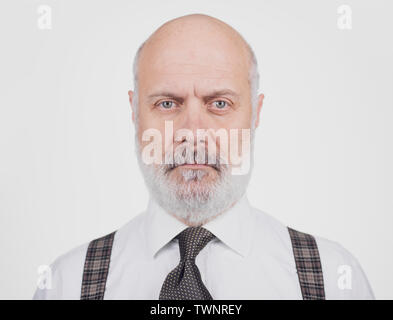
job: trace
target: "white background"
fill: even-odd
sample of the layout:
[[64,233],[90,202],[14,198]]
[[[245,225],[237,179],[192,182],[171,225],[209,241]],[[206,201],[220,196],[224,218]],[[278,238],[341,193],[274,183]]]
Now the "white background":
[[[146,208],[148,195],[134,155],[133,128],[126,90],[132,89],[132,60],[139,45],[161,24],[173,18],[190,13],[205,13],[221,19],[236,28],[253,47],[258,58],[261,77],[260,91],[266,96],[256,137],[256,166],[248,192],[251,203],[294,228],[339,242],[359,259],[378,299],[393,299],[393,196],[393,128],[392,1],[276,1],[201,1],[62,1],[56,0],[2,1],[0,7],[0,87],[0,299],[30,299],[35,289],[38,266],[51,263],[58,256],[81,244],[115,230]],[[352,30],[342,30],[337,27],[338,6],[349,4],[352,10]],[[39,30],[37,7],[43,4],[52,7],[52,30]]]

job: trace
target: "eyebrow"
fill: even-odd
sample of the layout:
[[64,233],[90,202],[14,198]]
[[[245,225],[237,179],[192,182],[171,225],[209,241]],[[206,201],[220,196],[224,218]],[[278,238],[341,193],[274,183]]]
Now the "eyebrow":
[[[235,98],[239,98],[239,94],[238,94],[234,91],[230,89],[223,89],[221,90],[217,90],[213,91],[202,97],[204,101],[205,102],[206,102],[214,98],[215,98],[227,95],[231,96]],[[154,93],[149,95],[148,98],[149,100],[156,97],[165,97],[170,98],[181,103],[183,103],[185,99],[184,98],[173,93],[169,91],[159,91],[161,92]]]

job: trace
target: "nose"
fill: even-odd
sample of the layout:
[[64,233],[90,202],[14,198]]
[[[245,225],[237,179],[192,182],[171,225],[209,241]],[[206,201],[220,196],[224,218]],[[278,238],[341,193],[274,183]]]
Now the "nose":
[[185,104],[184,108],[181,113],[179,121],[176,124],[176,130],[179,134],[183,134],[186,132],[193,135],[194,141],[196,141],[197,135],[197,129],[207,129],[209,125],[209,119],[206,113],[203,103],[198,98],[193,97],[188,99],[188,100]]

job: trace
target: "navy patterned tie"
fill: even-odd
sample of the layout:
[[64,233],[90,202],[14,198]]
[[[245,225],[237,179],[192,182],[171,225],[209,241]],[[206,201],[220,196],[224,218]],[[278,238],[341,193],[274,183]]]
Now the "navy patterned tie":
[[179,241],[180,257],[180,262],[177,267],[168,274],[162,286],[159,298],[161,300],[212,300],[212,297],[203,283],[201,277],[199,270],[195,263],[195,258],[199,253],[215,236],[210,232],[202,227],[188,227],[176,237]]

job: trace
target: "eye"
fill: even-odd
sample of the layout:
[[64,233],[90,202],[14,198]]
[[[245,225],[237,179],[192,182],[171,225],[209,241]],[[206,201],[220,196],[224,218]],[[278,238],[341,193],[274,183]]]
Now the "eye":
[[222,100],[218,100],[214,102],[216,108],[217,107],[219,109],[223,109],[227,106],[227,102]]
[[159,103],[159,106],[161,106],[165,109],[170,109],[173,105],[173,101],[163,101]]

